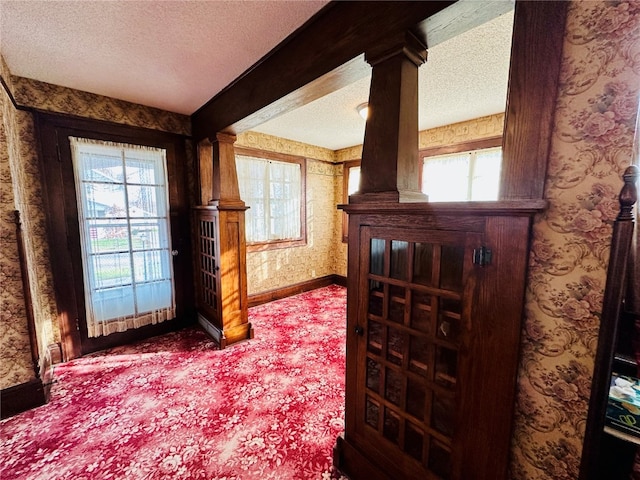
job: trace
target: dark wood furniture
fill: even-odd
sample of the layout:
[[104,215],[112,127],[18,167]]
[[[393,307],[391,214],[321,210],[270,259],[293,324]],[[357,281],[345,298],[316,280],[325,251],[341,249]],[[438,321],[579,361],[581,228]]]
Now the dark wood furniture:
[[192,208],[193,230],[194,266],[198,322],[217,342],[221,349],[240,340],[253,338],[254,332],[248,320],[248,310],[246,268],[246,246],[244,216],[247,208],[240,197],[235,166],[234,135],[217,134],[212,142],[205,140],[199,144],[200,198],[202,205]]
[[[495,480],[505,477],[517,363],[514,349],[518,348],[523,293],[522,274],[528,251],[530,215],[541,207],[562,53],[567,1],[534,2],[518,1],[516,5],[503,152],[501,203],[485,204],[431,205],[402,203],[398,200],[424,200],[418,189],[417,100],[413,70],[424,60],[424,46],[431,47],[511,7],[510,2],[456,2],[448,9],[449,2],[333,2],[229,87],[192,115],[194,140],[224,132],[239,133],[360,79],[370,70],[354,59],[363,54],[375,69],[370,102],[373,117],[367,121],[361,171],[365,187],[348,201],[349,233],[346,435],[338,439],[334,461],[354,479],[454,478]],[[431,259],[431,283],[414,277],[413,263],[416,251]],[[456,339],[438,337],[439,311],[451,326],[466,321]],[[458,283],[443,284],[442,271],[460,271]],[[402,276],[392,268],[394,255],[408,259]],[[429,316],[429,332],[416,327],[413,315]],[[369,310],[369,297],[383,306],[382,315]],[[433,425],[433,405],[446,417]],[[482,246],[492,250],[492,263],[483,267],[472,262],[486,263],[488,253]],[[373,257],[383,260],[382,270],[367,263]],[[381,335],[369,341],[370,323]],[[412,310],[415,297],[430,295]],[[415,359],[417,345],[427,353]],[[390,92],[396,85],[411,91]],[[482,376],[489,371],[488,382],[485,386]]]
[[344,438],[338,438],[333,462],[353,479],[481,478],[494,480],[506,478],[516,377],[531,215],[544,206],[543,201],[454,204],[354,204],[341,207],[349,214],[349,242],[347,336],[346,430]]
[[611,427],[605,426],[605,422],[612,372],[638,378],[640,374],[636,359],[640,355],[637,330],[640,326],[640,299],[634,298],[638,280],[635,268],[638,253],[633,241],[635,224],[633,211],[637,198],[638,167],[630,166],[624,173],[624,186],[620,194],[620,212],[614,223],[609,262],[599,332],[599,338],[595,361],[588,416],[582,455],[580,480],[595,480],[605,478],[629,478],[640,442],[640,436],[629,435]]

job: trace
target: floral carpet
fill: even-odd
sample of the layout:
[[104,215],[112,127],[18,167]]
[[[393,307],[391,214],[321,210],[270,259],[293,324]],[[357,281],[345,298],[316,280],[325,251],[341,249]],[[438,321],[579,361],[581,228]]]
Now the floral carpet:
[[334,479],[343,478],[331,467],[332,449],[336,438],[344,430],[344,405],[346,289],[336,286],[330,286],[249,309],[249,319],[255,330],[255,338],[220,350],[203,331],[195,327],[172,333],[133,345],[115,348],[56,366],[50,402],[46,405],[0,422],[0,478],[44,480],[150,479],[289,480]]

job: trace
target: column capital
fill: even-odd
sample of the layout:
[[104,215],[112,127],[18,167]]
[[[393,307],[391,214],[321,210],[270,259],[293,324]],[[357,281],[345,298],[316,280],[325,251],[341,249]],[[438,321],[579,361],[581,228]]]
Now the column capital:
[[410,30],[403,33],[392,36],[377,44],[365,52],[365,61],[373,67],[377,64],[395,56],[402,55],[419,67],[427,61],[427,45],[414,34]]

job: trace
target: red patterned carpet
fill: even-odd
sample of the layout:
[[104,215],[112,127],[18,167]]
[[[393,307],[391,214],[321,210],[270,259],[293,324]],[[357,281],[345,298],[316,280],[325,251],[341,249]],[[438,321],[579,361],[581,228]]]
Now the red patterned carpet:
[[151,479],[287,480],[336,479],[341,477],[331,467],[332,450],[336,437],[343,432],[345,355],[346,289],[336,286],[331,286],[250,309],[249,316],[255,330],[256,339],[236,344],[220,352],[201,330],[193,328],[155,338],[135,345],[116,348],[57,366],[50,403],[1,422],[0,478],[44,480]]

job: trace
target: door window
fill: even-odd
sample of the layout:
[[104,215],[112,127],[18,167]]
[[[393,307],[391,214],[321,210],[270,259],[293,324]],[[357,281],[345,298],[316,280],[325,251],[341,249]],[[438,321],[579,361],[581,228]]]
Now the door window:
[[175,317],[175,298],[171,254],[165,149],[90,140],[70,137],[77,196],[82,254],[88,336],[95,337],[164,321]]

